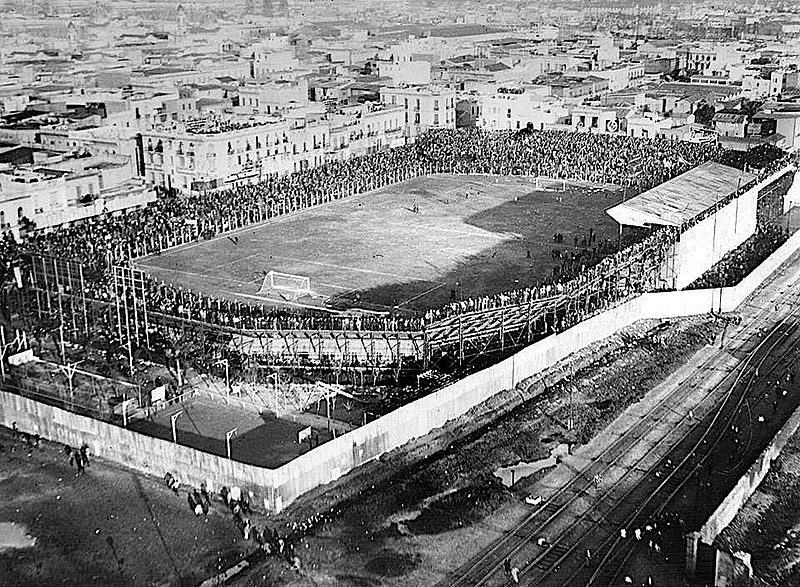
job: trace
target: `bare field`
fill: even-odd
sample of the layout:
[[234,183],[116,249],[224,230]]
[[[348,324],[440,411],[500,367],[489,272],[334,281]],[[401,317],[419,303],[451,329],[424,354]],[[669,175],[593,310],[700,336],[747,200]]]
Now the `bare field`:
[[[603,210],[619,202],[620,195],[613,189],[551,182],[549,188],[537,190],[534,178],[438,175],[411,180],[271,220],[265,223],[140,260],[138,266],[160,280],[207,293],[254,303],[323,307],[422,310],[442,305],[453,298],[495,293],[528,284],[550,275],[559,261],[553,258],[552,249],[573,250],[592,229],[599,241],[616,238],[617,225]],[[271,270],[310,277],[312,293],[292,301],[274,290],[259,294],[266,272]],[[564,234],[563,245],[552,242],[554,233]]]
[[218,502],[206,517],[195,517],[189,510],[185,494],[175,495],[159,481],[108,463],[93,460],[83,475],[76,476],[76,469],[70,466],[61,445],[46,443],[29,453],[23,443],[14,441],[8,429],[0,429],[0,523],[11,522],[24,529],[35,541],[33,547],[0,551],[0,587],[83,586],[98,585],[120,587],[197,585],[206,578],[236,562],[251,546],[243,542],[231,519],[230,513]]

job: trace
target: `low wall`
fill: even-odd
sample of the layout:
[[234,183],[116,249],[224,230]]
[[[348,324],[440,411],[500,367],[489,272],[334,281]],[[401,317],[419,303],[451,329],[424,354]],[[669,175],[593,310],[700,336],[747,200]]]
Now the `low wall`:
[[[784,213],[789,211],[792,207],[800,205],[800,176],[796,173],[793,183],[790,187],[784,199]],[[796,166],[792,165],[788,168],[792,171],[797,172]]]
[[[93,454],[106,459],[122,463],[134,469],[161,477],[168,471],[176,475],[179,480],[197,486],[202,482],[211,483],[212,488],[235,485],[250,488],[269,488],[273,486],[274,471],[234,461],[167,441],[137,433],[115,425],[74,413],[5,391],[0,391],[0,423],[10,429],[15,421],[19,429],[61,443],[76,447],[86,443]],[[273,498],[267,489],[266,494],[260,497]]]
[[766,278],[773,273],[795,253],[800,247],[800,231],[797,231],[779,248],[740,282],[734,287],[723,290],[721,310],[725,312],[733,311],[749,296],[758,289]]
[[743,505],[755,491],[769,471],[772,463],[780,454],[786,444],[800,427],[800,408],[798,408],[779,431],[774,438],[713,513],[699,531],[700,539],[706,544],[711,545],[718,535],[735,517]]
[[373,459],[456,419],[501,391],[513,388],[519,381],[541,372],[586,346],[606,338],[642,319],[666,319],[706,313],[712,310],[732,311],[800,247],[799,231],[736,287],[644,294],[586,320],[563,332],[543,339],[521,350],[505,360],[402,407],[376,420],[336,438],[274,470],[247,465],[165,441],[141,435],[116,426],[84,417],[5,392],[0,392],[0,423],[9,427],[16,420],[21,430],[38,433],[46,438],[73,445],[88,443],[95,454],[159,476],[170,470],[180,479],[196,484],[210,480],[216,485],[239,485],[260,493],[275,509],[288,504],[307,491],[330,482]]

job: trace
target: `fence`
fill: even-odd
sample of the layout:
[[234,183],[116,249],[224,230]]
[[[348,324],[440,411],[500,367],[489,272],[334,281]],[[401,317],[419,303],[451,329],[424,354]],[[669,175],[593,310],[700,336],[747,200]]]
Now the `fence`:
[[518,382],[551,366],[578,350],[609,336],[641,319],[667,318],[706,313],[711,310],[732,311],[784,262],[800,249],[800,232],[794,235],[742,282],[730,288],[644,294],[586,320],[565,331],[538,341],[505,360],[402,407],[374,421],[334,439],[274,470],[255,467],[140,434],[8,392],[0,392],[0,422],[7,427],[15,420],[21,430],[38,433],[55,441],[75,445],[87,442],[96,454],[158,476],[168,471],[191,483],[236,484],[248,487],[265,500],[265,505],[279,509],[307,491],[335,480],[353,469],[437,428],[462,415],[502,390],[513,388]]

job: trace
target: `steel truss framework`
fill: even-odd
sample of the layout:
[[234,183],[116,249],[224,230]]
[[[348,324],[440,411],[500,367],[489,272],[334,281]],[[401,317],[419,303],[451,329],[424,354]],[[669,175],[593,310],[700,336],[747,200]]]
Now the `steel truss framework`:
[[134,348],[151,348],[151,338],[173,342],[176,349],[188,342],[204,363],[234,354],[240,357],[240,364],[250,360],[275,367],[316,369],[339,371],[347,369],[399,369],[405,359],[427,363],[455,357],[461,362],[470,357],[523,346],[540,337],[563,328],[569,316],[583,317],[632,293],[656,289],[664,263],[664,251],[643,249],[599,276],[566,293],[496,308],[463,313],[434,322],[421,331],[319,330],[245,330],[167,314],[156,310],[149,304],[148,278],[141,270],[117,266],[112,268],[110,284],[104,289],[89,289],[83,277],[84,269],[79,263],[32,255],[28,264],[27,302],[17,304],[41,318],[49,318],[57,327],[64,323],[69,338],[89,337],[91,328],[102,325],[115,332],[117,343],[131,355]]
[[[635,244],[621,260],[613,256],[614,264],[601,273],[594,269],[584,273],[585,280],[551,296],[493,308],[465,312],[430,323],[421,331],[244,330],[162,313],[153,305],[149,292],[150,280],[146,274],[129,266],[111,266],[109,284],[88,276],[88,269],[74,261],[36,255],[29,256],[24,267],[23,289],[12,288],[7,294],[10,306],[21,314],[36,318],[39,325],[59,329],[62,337],[80,340],[90,339],[93,331],[99,327],[115,330],[117,343],[128,351],[131,362],[134,348],[153,348],[154,338],[177,349],[189,342],[195,359],[208,363],[223,357],[236,356],[239,367],[256,361],[259,367],[314,370],[340,373],[347,370],[365,372],[396,371],[398,379],[403,363],[418,362],[425,366],[455,359],[460,363],[483,354],[517,348],[565,328],[634,294],[673,287],[674,239],[664,239],[644,247]],[[784,175],[760,193],[759,204],[770,202],[791,185]],[[445,169],[413,170],[400,174],[399,179]],[[197,233],[187,228],[186,239]],[[242,218],[234,226],[253,220]]]

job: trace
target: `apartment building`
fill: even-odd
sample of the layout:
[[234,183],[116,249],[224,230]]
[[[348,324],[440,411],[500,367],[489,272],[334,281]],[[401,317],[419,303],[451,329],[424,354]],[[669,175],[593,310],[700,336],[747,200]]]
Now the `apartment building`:
[[381,101],[388,106],[394,106],[403,108],[403,122],[407,136],[413,137],[431,128],[455,128],[456,118],[455,98],[456,94],[454,89],[442,86],[410,86],[408,87],[385,87],[380,90]]
[[265,117],[257,121],[242,119],[204,119],[142,132],[142,147],[146,181],[150,184],[182,191],[195,191],[224,188],[255,183],[272,174],[286,174],[321,165],[327,161],[344,159],[404,143],[402,108],[365,104],[345,108],[329,113],[298,110],[286,114],[283,118],[271,120]]

